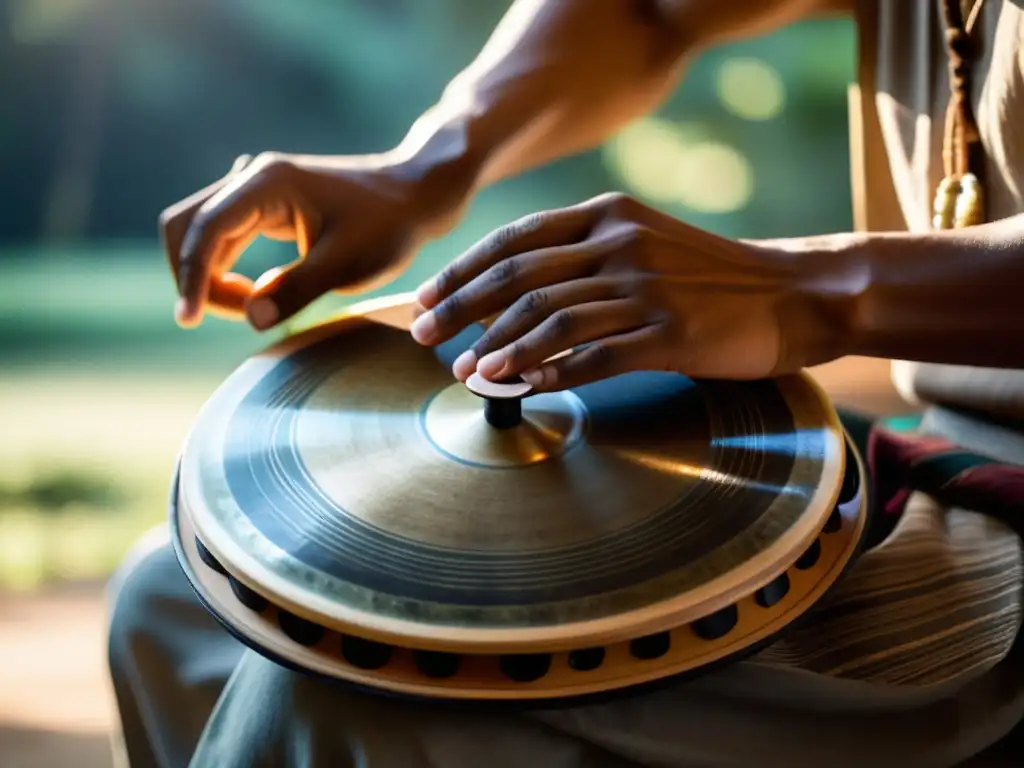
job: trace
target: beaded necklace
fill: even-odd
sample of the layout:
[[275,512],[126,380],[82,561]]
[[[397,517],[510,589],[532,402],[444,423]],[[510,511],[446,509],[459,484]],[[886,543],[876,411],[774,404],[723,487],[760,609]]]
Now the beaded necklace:
[[959,0],[939,0],[942,7],[945,26],[945,43],[948,59],[950,88],[951,94],[946,112],[942,154],[944,170],[944,177],[937,187],[933,205],[933,228],[938,229],[957,229],[982,223],[985,219],[982,179],[981,137],[970,104],[970,65],[976,53],[971,37],[985,0],[975,0],[965,21]]

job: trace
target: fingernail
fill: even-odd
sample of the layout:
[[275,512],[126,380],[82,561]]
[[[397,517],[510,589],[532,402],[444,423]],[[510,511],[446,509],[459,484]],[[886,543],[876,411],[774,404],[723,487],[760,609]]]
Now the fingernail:
[[484,377],[490,379],[500,377],[507,365],[507,360],[504,352],[499,350],[488,354],[483,357],[477,365],[477,371]]
[[251,300],[247,306],[246,311],[250,324],[255,328],[260,331],[268,329],[277,322],[279,315],[278,308],[272,300],[266,297],[258,297]]
[[542,385],[544,381],[544,375],[541,369],[536,369],[527,371],[520,374],[522,379],[532,387],[538,387]]
[[[253,286],[253,290],[257,292],[267,291],[273,284],[282,280],[286,271],[284,268],[276,267],[268,270],[258,277]],[[276,285],[270,290],[276,290]]]
[[436,301],[437,297],[436,281],[432,279],[421,284],[416,291],[416,297],[420,304],[427,308],[432,307]]
[[428,344],[433,338],[437,330],[434,312],[428,311],[418,317],[411,326],[410,333],[417,342],[421,344]]
[[174,311],[176,323],[185,328],[190,328],[196,325],[195,313],[189,301],[183,297],[177,300]]
[[465,381],[477,368],[477,359],[475,353],[471,350],[467,350],[457,357],[453,364],[453,373],[458,380]]

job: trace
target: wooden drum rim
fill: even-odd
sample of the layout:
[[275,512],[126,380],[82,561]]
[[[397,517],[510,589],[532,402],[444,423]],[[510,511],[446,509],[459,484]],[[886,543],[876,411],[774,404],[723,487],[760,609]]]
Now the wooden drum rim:
[[[408,649],[399,647],[396,652],[403,655],[396,670],[385,664],[379,669],[361,669],[345,661],[337,652],[327,653],[295,642],[273,624],[278,608],[270,606],[271,615],[249,611],[231,594],[226,577],[215,572],[200,556],[187,513],[179,508],[177,492],[171,498],[172,539],[180,564],[201,602],[230,632],[262,655],[298,671],[379,693],[475,704],[519,703],[545,706],[587,703],[614,694],[627,694],[653,685],[705,672],[743,658],[773,642],[820,601],[852,566],[865,538],[869,512],[867,478],[862,458],[852,449],[859,481],[856,494],[835,509],[842,510],[840,529],[818,531],[822,538],[842,533],[840,538],[823,546],[823,572],[815,574],[813,564],[803,584],[798,584],[796,602],[782,607],[786,597],[768,609],[755,608],[755,595],[747,595],[736,603],[742,614],[761,611],[764,623],[750,625],[745,633],[708,640],[704,654],[665,662],[625,659],[622,649],[610,649],[615,671],[602,675],[568,671],[563,657],[554,658],[553,674],[530,681],[503,681],[489,687],[471,673],[439,681],[409,671]],[[687,626],[672,628],[672,636],[686,641]],[[798,581],[801,577],[798,565],[789,570]],[[483,663],[477,658],[470,665]]]

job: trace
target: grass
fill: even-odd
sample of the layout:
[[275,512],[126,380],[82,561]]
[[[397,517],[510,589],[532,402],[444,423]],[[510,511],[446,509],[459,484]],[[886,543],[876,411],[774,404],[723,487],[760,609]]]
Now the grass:
[[[282,334],[262,337],[243,325],[213,319],[195,331],[183,332],[173,322],[174,291],[161,255],[153,244],[91,247],[52,254],[0,252],[0,589],[31,589],[52,580],[106,578],[138,536],[165,519],[169,485],[178,450],[200,407],[222,380],[244,359]],[[308,324],[353,300],[331,297],[318,304],[294,325]]]
[[[134,540],[165,518],[169,484],[178,450],[200,407],[226,375],[250,354],[274,340],[236,323],[211,320],[195,331],[183,332],[173,323],[174,290],[163,260],[155,244],[100,245],[57,253],[0,252],[0,461],[0,589],[29,589],[55,579],[104,578],[114,569]],[[313,309],[303,320],[308,323],[335,310],[346,301],[332,297]]]
[[0,588],[26,589],[54,579],[104,578],[112,571],[134,539],[165,518],[168,489],[177,451],[200,406],[221,380],[218,376],[177,374],[126,376],[119,371],[65,370],[61,372],[30,370],[0,375],[0,424],[4,425],[0,457]]

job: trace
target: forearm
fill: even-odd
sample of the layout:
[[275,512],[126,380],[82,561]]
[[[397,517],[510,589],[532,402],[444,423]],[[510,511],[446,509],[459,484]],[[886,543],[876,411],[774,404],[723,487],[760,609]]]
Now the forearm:
[[469,188],[480,187],[563,156],[583,151],[599,143],[619,126],[656,106],[677,80],[686,47],[672,26],[646,3],[621,0],[517,0],[475,60],[448,84],[441,99],[414,124],[398,151],[430,167],[460,176]]
[[844,0],[785,0],[773,3],[749,0],[517,0],[477,58],[450,83],[439,102],[416,122],[395,153],[412,160],[413,166],[469,193],[478,188],[564,156],[580,153],[599,144],[625,123],[655,108],[678,81],[689,59],[707,45],[769,30],[829,6],[842,5]]
[[844,318],[842,353],[925,362],[1001,368],[1024,368],[1024,214],[1007,219],[968,229],[927,233],[896,233],[828,236],[789,244],[792,250],[806,249],[811,259],[836,265],[820,271],[815,289],[840,311],[829,314]]

